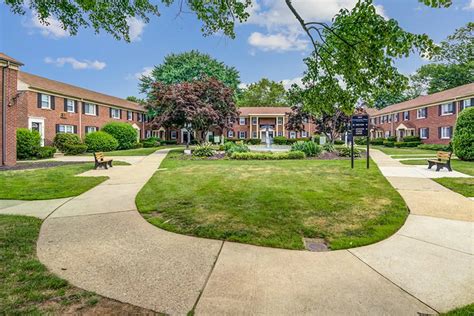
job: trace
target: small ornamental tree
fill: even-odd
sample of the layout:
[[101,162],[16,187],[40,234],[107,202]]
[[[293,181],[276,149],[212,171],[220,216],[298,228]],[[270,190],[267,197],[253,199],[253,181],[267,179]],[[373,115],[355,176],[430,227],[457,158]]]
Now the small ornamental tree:
[[138,135],[136,130],[129,124],[122,122],[111,122],[103,126],[101,130],[113,136],[118,142],[118,148],[116,149],[122,150],[129,149],[133,148],[137,141]]
[[[157,127],[186,129],[189,135],[196,131],[199,143],[203,140],[208,131],[213,127],[222,130],[231,126],[232,123],[236,121],[238,115],[236,106],[233,100],[233,90],[227,87],[217,79],[211,78],[202,79],[204,80],[167,85],[158,82],[154,84],[147,108],[148,108],[150,113],[155,113],[151,123]],[[190,136],[187,139],[187,146],[189,146],[190,140]]]
[[454,134],[452,142],[454,152],[459,159],[469,161],[474,161],[474,106],[469,108],[465,109],[460,113],[455,127]]

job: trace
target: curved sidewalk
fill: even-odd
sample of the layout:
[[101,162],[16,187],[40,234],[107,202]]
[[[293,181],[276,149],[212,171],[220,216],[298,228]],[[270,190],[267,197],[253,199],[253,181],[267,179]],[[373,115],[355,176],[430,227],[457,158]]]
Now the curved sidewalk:
[[[134,200],[137,193],[158,167],[168,151],[163,149],[131,166],[109,170],[110,179],[87,192],[66,202],[47,217],[43,224],[38,242],[38,257],[50,270],[75,285],[108,297],[168,314],[183,315],[194,309],[197,315],[234,314],[374,314],[404,315],[440,312],[474,302],[473,224],[472,217],[474,202],[466,205],[472,222],[434,217],[437,214],[410,215],[404,227],[392,237],[376,244],[355,249],[318,253],[267,248],[184,236],[161,230],[147,223],[136,210]],[[379,164],[390,164],[390,157],[374,151],[373,158]],[[99,174],[107,171],[89,171],[88,175]],[[427,179],[426,187],[430,189],[433,181]],[[417,191],[422,197],[426,193],[421,189]],[[428,214],[431,206],[426,205]]]

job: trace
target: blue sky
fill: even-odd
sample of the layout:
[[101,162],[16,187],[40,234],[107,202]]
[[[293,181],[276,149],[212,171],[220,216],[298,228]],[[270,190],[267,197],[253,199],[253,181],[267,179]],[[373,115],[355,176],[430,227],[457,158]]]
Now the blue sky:
[[[208,53],[217,59],[238,69],[243,83],[255,82],[264,77],[287,83],[297,82],[304,70],[303,58],[310,52],[306,40],[282,0],[254,0],[250,21],[236,27],[236,38],[232,39],[219,35],[204,37],[200,31],[201,23],[191,14],[176,15],[178,9],[161,7],[161,17],[152,17],[151,22],[145,25],[138,20],[131,21],[133,32],[133,42],[118,41],[106,33],[96,34],[90,29],[80,29],[78,36],[69,36],[53,20],[49,27],[42,26],[28,13],[22,16],[12,14],[2,1],[0,5],[0,51],[25,63],[24,71],[120,97],[138,94],[137,77],[155,65],[161,63],[165,55],[194,49]],[[428,34],[435,42],[440,42],[456,29],[474,20],[474,0],[455,0],[449,9],[432,9],[419,4],[417,0],[374,0],[380,12],[390,18],[395,18],[406,31]],[[357,0],[294,0],[295,5],[307,20],[327,21],[342,7],[351,7]],[[409,74],[426,61],[417,56],[399,61],[397,65],[402,73]]]

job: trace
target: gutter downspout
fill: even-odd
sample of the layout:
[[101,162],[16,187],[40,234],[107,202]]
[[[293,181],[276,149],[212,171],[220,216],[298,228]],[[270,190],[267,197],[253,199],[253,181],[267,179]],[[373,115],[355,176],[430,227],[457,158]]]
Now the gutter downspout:
[[2,67],[2,161],[1,166],[5,165],[6,161],[6,130],[7,132],[6,123],[6,111],[7,107],[6,94],[6,84],[7,86],[6,77],[7,77],[6,72],[10,65],[10,61],[7,61],[7,65]]

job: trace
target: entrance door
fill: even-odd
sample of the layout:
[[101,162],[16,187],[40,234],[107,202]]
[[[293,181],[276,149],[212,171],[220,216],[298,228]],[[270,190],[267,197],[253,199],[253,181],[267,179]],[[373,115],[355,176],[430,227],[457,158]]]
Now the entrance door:
[[28,122],[29,124],[29,129],[37,131],[39,133],[41,137],[41,146],[44,146],[44,119],[42,118],[29,118]]

